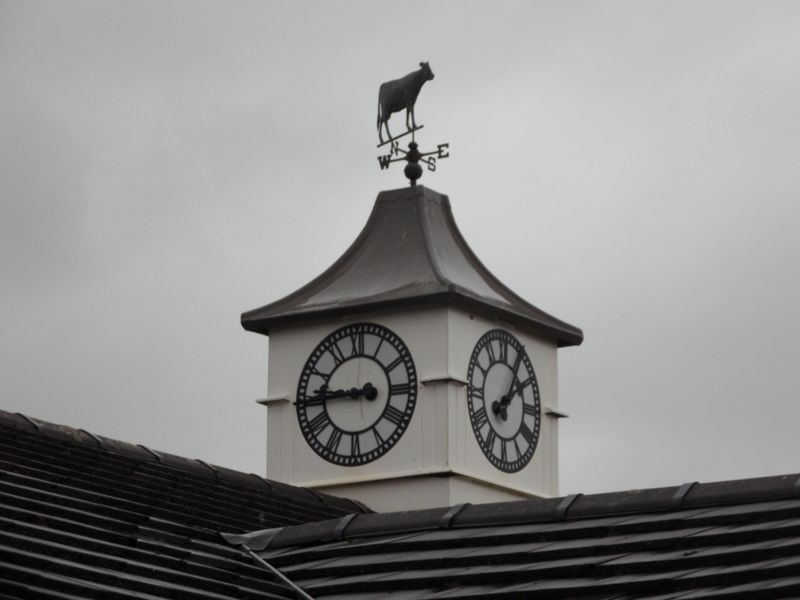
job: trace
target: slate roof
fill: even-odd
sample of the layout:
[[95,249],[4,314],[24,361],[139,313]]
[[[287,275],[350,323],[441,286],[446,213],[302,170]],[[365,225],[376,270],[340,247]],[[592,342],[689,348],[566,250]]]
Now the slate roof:
[[800,474],[614,493],[377,514],[356,503],[260,478],[0,411],[0,600],[54,599],[219,600],[224,598],[285,599],[302,597],[258,560],[264,560],[317,599],[340,600],[507,599],[511,598],[621,600],[800,598]]
[[425,510],[402,513],[360,515],[229,538],[233,544],[247,544],[315,598],[331,600],[431,600],[536,598],[627,600],[646,598],[656,600],[783,598],[800,598],[800,476],[785,476],[614,493]]
[[237,598],[270,599],[296,597],[294,592],[242,552],[227,545],[216,532],[223,530],[246,531],[258,528],[284,526],[337,517],[366,509],[356,503],[192,460],[93,435],[89,433],[0,411],[0,599],[53,598],[151,599],[160,598],[204,599]]
[[[246,330],[267,334],[274,325],[299,321],[314,317],[352,314],[354,309],[370,310],[391,307],[404,307],[415,304],[459,306],[491,318],[512,322],[524,330],[531,330],[555,339],[559,346],[578,345],[584,340],[581,330],[548,314],[525,301],[502,283],[484,266],[468,245],[455,224],[448,197],[425,187],[418,185],[380,193],[365,227],[351,246],[330,268],[302,288],[275,302],[242,314],[242,325]],[[314,240],[305,240],[306,246]]]

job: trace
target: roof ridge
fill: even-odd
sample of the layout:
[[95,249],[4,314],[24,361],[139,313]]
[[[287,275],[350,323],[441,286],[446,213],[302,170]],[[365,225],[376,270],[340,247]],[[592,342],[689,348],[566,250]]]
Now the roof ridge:
[[[456,284],[449,278],[444,275],[440,266],[432,250],[432,239],[429,224],[427,218],[420,218],[420,226],[423,238],[423,247],[431,269],[437,281],[449,291],[451,292],[456,289]],[[420,212],[426,209],[426,203],[440,201],[444,209],[444,213],[450,211],[449,199],[447,195],[441,194],[423,186],[415,186],[421,189],[422,194],[418,198]],[[431,195],[427,192],[433,192]]]
[[294,291],[278,298],[259,307],[246,311],[241,314],[240,321],[245,330],[249,328],[248,323],[252,320],[256,318],[258,314],[268,308],[273,308],[281,305],[301,296],[308,291],[313,289],[317,285],[318,281],[326,277],[335,272],[353,256],[357,254],[358,250],[362,247],[368,238],[369,228],[370,224],[374,221],[377,216],[374,209],[369,215],[365,223],[355,239],[336,260],[321,273]]
[[257,549],[269,549],[383,535],[468,527],[481,527],[541,523],[553,523],[611,516],[675,512],[696,508],[708,508],[800,498],[800,473],[793,474],[703,483],[691,482],[678,486],[593,494],[573,494],[562,497],[448,507],[399,512],[351,515],[307,524],[288,526],[247,534],[249,548]]
[[[533,305],[500,280],[483,262],[469,244],[457,224],[448,195],[439,193],[429,188],[423,188],[422,202],[440,203],[440,210],[449,233],[461,253],[485,281],[487,285],[501,296],[514,301],[523,306],[533,314],[537,315],[536,320],[543,330],[550,330],[559,340],[559,345],[582,344],[583,336],[582,330]],[[446,276],[431,249],[432,243],[429,219],[421,219],[421,226],[423,231],[426,251],[432,268],[436,276],[449,292],[462,295],[469,300],[472,296],[469,289]],[[566,335],[569,339],[561,339]]]
[[272,480],[253,473],[246,473],[225,467],[210,464],[200,459],[193,459],[151,449],[145,446],[96,435],[88,431],[33,418],[23,414],[0,410],[0,427],[9,427],[35,433],[51,439],[96,449],[131,458],[144,462],[159,464],[191,474],[258,491],[266,491],[272,496],[293,499],[302,499],[308,502],[331,505],[358,513],[370,512],[367,508],[359,502]]

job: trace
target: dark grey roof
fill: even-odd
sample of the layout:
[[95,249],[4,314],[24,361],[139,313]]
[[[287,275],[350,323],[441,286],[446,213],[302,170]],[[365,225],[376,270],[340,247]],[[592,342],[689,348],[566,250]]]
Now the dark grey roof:
[[152,599],[174,598],[216,600],[224,598],[287,599],[300,596],[249,554],[224,542],[219,532],[232,532],[231,544],[245,544],[316,598],[332,600],[400,600],[540,598],[630,600],[646,598],[659,600],[781,598],[800,597],[800,476],[793,475],[602,494],[371,515],[352,502],[109,439],[0,411],[0,599]]
[[294,592],[237,549],[232,548],[217,535],[220,530],[246,531],[256,528],[283,526],[336,517],[364,509],[355,503],[203,463],[0,411],[0,599],[60,598],[145,599],[165,598],[204,599],[238,598],[271,599],[296,597]]
[[560,346],[579,345],[584,337],[581,330],[546,313],[525,301],[500,282],[480,261],[469,247],[455,224],[448,197],[420,185],[380,193],[365,227],[352,245],[330,268],[299,290],[271,304],[243,313],[242,324],[246,330],[267,334],[273,325],[315,317],[350,313],[355,309],[376,309],[420,304],[453,305],[512,322],[527,330],[533,330],[556,339]]
[[268,531],[229,541],[247,544],[314,597],[332,600],[398,600],[542,598],[599,599],[800,598],[800,480],[797,475],[774,477],[603,494],[350,517]]

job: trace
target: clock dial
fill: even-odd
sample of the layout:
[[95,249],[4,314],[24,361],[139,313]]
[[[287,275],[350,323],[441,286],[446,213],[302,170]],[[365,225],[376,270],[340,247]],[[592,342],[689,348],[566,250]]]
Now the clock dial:
[[496,328],[484,334],[473,349],[468,368],[468,406],[471,423],[477,441],[487,459],[499,470],[510,473],[519,471],[527,465],[535,452],[540,431],[540,399],[538,385],[533,367],[523,345],[512,334]]
[[417,376],[411,355],[404,343],[395,333],[380,325],[369,323],[360,323],[343,327],[328,335],[313,351],[303,367],[297,391],[296,410],[301,431],[308,444],[319,456],[332,463],[345,466],[363,465],[377,459],[391,449],[404,433],[413,415],[417,393]]

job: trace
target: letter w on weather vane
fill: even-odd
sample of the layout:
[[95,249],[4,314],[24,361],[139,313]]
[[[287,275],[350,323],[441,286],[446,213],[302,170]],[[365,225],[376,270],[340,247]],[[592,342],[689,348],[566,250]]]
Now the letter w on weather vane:
[[[390,154],[377,156],[381,169],[388,169],[392,162],[407,161],[404,173],[413,187],[421,176],[423,171],[420,162],[425,163],[430,171],[436,171],[437,160],[449,157],[449,143],[437,144],[437,150],[429,152],[420,152],[415,139],[415,132],[423,128],[423,125],[416,125],[414,109],[418,95],[425,82],[435,78],[428,62],[420,62],[420,69],[401,78],[383,83],[379,90],[377,124],[379,141],[378,148],[390,144]],[[406,112],[406,131],[396,136],[392,136],[388,124],[391,113],[401,112],[404,108]],[[408,150],[401,148],[399,139],[411,134],[411,140],[408,145]],[[385,128],[387,138],[385,141],[382,133]]]

